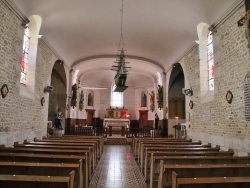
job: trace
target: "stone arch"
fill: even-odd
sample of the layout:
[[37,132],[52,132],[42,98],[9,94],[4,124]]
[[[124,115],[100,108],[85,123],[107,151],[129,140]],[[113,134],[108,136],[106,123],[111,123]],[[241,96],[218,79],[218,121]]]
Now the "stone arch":
[[169,81],[168,95],[168,99],[169,109],[168,108],[169,115],[169,119],[175,119],[175,117],[178,117],[180,119],[185,119],[185,97],[182,93],[182,88],[184,88],[185,81],[184,74],[181,64],[177,63],[175,65],[174,63],[173,69],[172,69]]
[[51,75],[51,86],[53,86],[53,91],[49,94],[48,121],[52,121],[53,125],[55,124],[55,119],[58,108],[60,109],[62,116],[62,124],[63,130],[65,127],[65,120],[67,96],[67,82],[65,69],[63,65],[63,64],[60,63],[60,61],[56,60],[53,67]]

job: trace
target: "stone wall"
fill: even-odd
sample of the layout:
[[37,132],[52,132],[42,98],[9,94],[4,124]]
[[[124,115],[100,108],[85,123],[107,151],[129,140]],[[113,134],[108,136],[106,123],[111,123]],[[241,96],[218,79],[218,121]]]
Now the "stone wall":
[[[245,36],[245,27],[237,28],[237,22],[244,14],[244,6],[229,18],[220,26],[219,26],[214,34],[215,69],[215,81],[214,100],[202,104],[200,94],[200,78],[199,55],[198,47],[193,50],[181,60],[187,81],[192,87],[194,95],[191,97],[186,98],[186,111],[191,113],[190,122],[187,122],[187,131],[188,137],[194,140],[200,140],[204,143],[211,143],[214,145],[220,145],[223,150],[226,150],[230,148],[235,150],[236,155],[247,155],[250,151],[250,123],[245,120],[244,89],[244,82],[246,74],[250,71],[250,66],[249,50],[247,47],[247,42]],[[233,94],[233,100],[230,105],[226,100],[226,94],[229,89]],[[189,100],[193,100],[194,104],[193,110],[188,106]]]
[[[40,137],[46,134],[47,118],[48,114],[47,113],[48,95],[44,94],[43,91],[44,86],[50,81],[50,77],[54,55],[44,42],[39,41],[36,66],[35,82],[34,97],[30,98],[20,95],[20,77],[21,67],[20,69],[22,47],[23,33],[23,29],[21,26],[21,20],[0,1],[0,88],[3,84],[7,84],[9,88],[9,93],[6,98],[0,97],[0,144],[4,144],[11,147],[15,141],[21,142],[25,139],[32,139],[35,137]],[[44,106],[41,106],[41,98],[45,96],[45,102]]]

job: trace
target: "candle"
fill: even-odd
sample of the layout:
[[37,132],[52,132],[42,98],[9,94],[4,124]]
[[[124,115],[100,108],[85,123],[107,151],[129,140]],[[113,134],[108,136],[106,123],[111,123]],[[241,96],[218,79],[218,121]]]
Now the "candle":
[[176,122],[176,126],[178,123],[178,117],[175,117]]

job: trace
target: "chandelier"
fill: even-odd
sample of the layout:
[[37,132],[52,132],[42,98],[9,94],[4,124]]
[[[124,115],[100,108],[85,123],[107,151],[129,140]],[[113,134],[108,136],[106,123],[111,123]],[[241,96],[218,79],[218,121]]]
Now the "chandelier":
[[132,67],[127,67],[126,64],[130,63],[125,60],[125,59],[123,35],[123,0],[122,0],[121,17],[121,32],[120,39],[118,47],[118,51],[120,51],[120,53],[118,54],[116,59],[114,63],[115,63],[112,67],[111,71],[112,70],[116,72],[116,74],[114,78],[115,82],[115,86],[114,92],[122,92],[129,87],[125,85],[127,77],[128,70],[126,70]]

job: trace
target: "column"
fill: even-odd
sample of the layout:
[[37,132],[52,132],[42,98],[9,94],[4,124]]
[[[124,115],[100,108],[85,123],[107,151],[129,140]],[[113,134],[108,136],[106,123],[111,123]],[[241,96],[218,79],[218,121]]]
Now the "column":
[[166,96],[168,89],[167,90],[166,78],[166,72],[162,72],[163,92],[163,134],[161,135],[166,136],[168,136],[168,123],[166,111],[167,97],[166,99],[167,95]]

